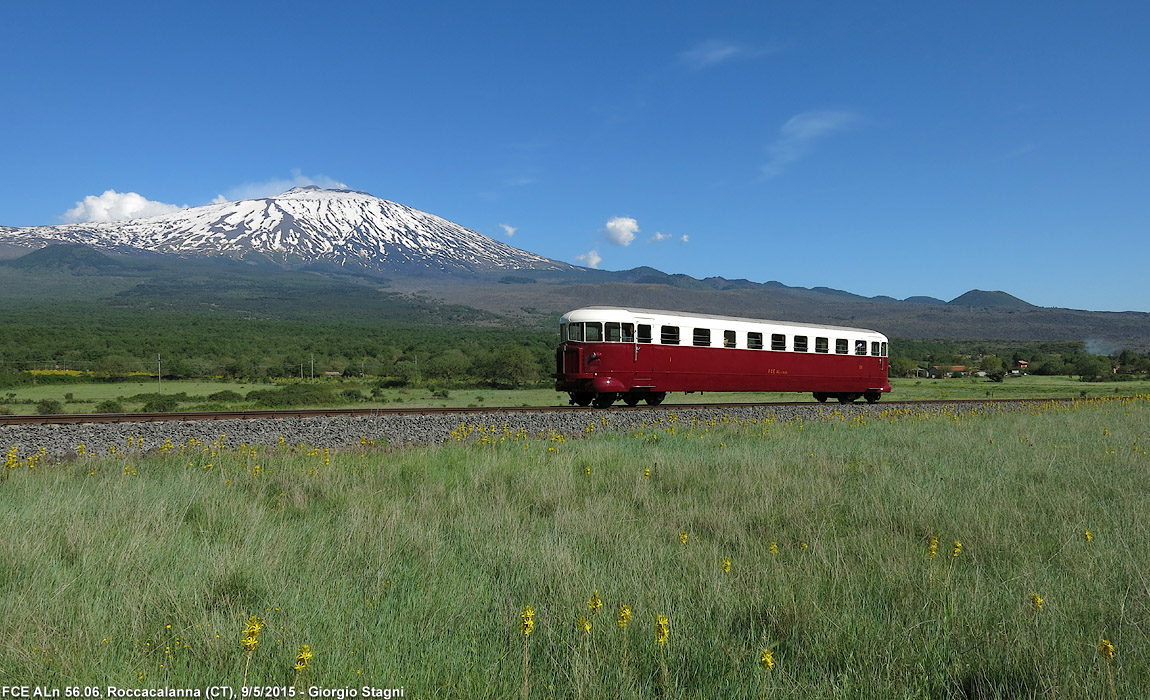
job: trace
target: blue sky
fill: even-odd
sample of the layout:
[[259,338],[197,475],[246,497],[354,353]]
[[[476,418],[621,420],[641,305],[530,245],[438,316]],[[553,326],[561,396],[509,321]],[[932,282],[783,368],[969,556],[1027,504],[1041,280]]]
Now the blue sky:
[[611,270],[647,265],[669,272],[839,288],[866,295],[955,297],[972,288],[1002,290],[1044,307],[1150,311],[1150,89],[1150,5],[1136,2],[751,2],[547,3],[57,2],[8,3],[0,30],[0,225],[25,226],[267,195],[296,184],[343,185],[433,213],[537,254]]

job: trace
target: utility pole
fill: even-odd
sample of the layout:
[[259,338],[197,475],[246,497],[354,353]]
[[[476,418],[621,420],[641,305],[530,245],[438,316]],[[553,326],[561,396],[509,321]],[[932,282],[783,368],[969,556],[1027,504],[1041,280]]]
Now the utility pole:
[[314,384],[314,353],[311,354],[310,377],[310,382]]
[[161,393],[162,389],[161,383],[162,381],[162,374],[161,369],[160,354],[157,354],[157,393]]

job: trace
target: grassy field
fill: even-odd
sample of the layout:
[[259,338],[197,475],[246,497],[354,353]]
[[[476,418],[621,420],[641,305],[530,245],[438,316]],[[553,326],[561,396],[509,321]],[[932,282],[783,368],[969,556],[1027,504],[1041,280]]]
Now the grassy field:
[[[254,407],[249,401],[212,402],[208,397],[218,392],[231,391],[245,397],[249,391],[268,389],[268,384],[200,381],[166,381],[158,384],[154,381],[142,380],[116,383],[48,384],[0,390],[0,411],[15,414],[35,414],[40,400],[59,401],[66,413],[95,413],[98,403],[107,400],[119,400],[126,411],[140,411],[144,402],[131,397],[155,394],[187,394],[190,400],[180,405],[180,410],[196,410],[202,408],[237,410]],[[1069,377],[1026,376],[995,383],[983,378],[929,379],[891,379],[893,393],[884,396],[883,400],[1015,398],[1091,398],[1150,394],[1150,380],[1085,383]],[[568,397],[549,388],[516,390],[464,389],[437,390],[433,387],[386,388],[376,399],[344,404],[362,407],[394,407],[538,406],[567,405]],[[667,397],[667,404],[683,404],[721,402],[749,402],[814,401],[810,394],[782,393],[708,393],[704,394],[672,394]],[[322,379],[315,382],[339,391],[352,390],[370,398],[375,381],[351,379]]]
[[[410,698],[613,697],[734,698],[1133,698],[1150,686],[1150,579],[1146,574],[1150,398],[1140,396],[994,414],[890,410],[878,417],[795,423],[692,423],[674,418],[625,434],[590,423],[582,436],[526,435],[512,425],[494,433],[461,426],[454,441],[436,448],[329,451],[317,445],[263,451],[209,444],[181,445],[141,457],[127,441],[120,455],[50,464],[33,455],[11,454],[2,478],[0,682],[50,686],[202,687],[207,684],[400,689]],[[524,607],[534,610],[525,636]]]

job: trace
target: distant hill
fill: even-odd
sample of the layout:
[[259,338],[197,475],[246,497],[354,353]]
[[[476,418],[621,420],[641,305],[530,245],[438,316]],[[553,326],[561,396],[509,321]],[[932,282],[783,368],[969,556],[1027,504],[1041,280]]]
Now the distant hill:
[[18,269],[28,270],[39,269],[63,269],[75,271],[118,271],[125,267],[123,263],[87,246],[78,244],[59,244],[45,247],[13,260],[0,261],[1,264]]
[[971,290],[948,302],[949,305],[956,306],[983,307],[1013,308],[1017,309],[1034,308],[1031,304],[1002,291]]

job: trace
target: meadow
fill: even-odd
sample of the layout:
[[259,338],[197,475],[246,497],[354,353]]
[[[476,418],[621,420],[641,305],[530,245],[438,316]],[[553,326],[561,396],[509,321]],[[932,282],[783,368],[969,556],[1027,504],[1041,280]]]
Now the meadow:
[[[318,378],[313,381],[283,380],[273,383],[231,381],[177,380],[157,382],[152,377],[119,382],[94,382],[70,384],[49,383],[0,389],[0,413],[35,414],[41,401],[56,401],[64,413],[95,413],[102,401],[117,401],[125,411],[141,411],[147,400],[158,395],[185,395],[177,410],[241,410],[260,407],[253,401],[244,400],[248,393],[277,387],[308,385],[330,389],[334,402],[323,405],[370,408],[557,406],[569,404],[567,395],[555,392],[549,385],[523,389],[457,388],[430,383],[414,386],[380,388],[377,378]],[[1084,382],[1068,376],[1021,376],[997,383],[984,378],[920,379],[891,378],[892,393],[883,396],[882,401],[972,399],[1091,398],[1150,394],[1150,379],[1115,382]],[[689,404],[723,402],[782,402],[814,400],[809,393],[713,393],[668,395],[667,404]],[[212,399],[224,392],[240,396],[229,400]]]
[[1150,396],[1032,405],[1012,411],[892,408],[851,420],[828,407],[828,419],[802,423],[666,420],[634,431],[616,431],[601,417],[578,435],[529,435],[515,426],[462,426],[445,445],[397,450],[363,436],[359,450],[283,445],[276,449],[191,443],[140,453],[131,437],[118,452],[52,464],[35,453],[9,452],[2,477],[0,682],[49,686],[200,687],[207,685],[399,689],[410,698],[843,698],[1131,698],[1150,686],[1150,579],[1146,574]]

